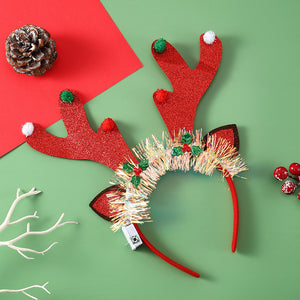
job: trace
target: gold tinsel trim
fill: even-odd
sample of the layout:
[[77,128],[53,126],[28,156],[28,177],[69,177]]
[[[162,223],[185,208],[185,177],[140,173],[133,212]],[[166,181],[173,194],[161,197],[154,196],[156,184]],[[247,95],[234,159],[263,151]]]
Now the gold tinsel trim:
[[189,132],[192,137],[192,142],[189,146],[199,146],[203,151],[198,155],[193,155],[187,152],[179,156],[172,156],[173,147],[179,146],[182,136],[187,131],[181,130],[176,138],[172,141],[171,137],[163,132],[161,141],[152,135],[152,141],[148,138],[136,146],[133,151],[139,160],[149,159],[149,167],[140,174],[141,178],[140,184],[136,188],[130,181],[132,175],[123,170],[121,164],[116,171],[112,184],[118,184],[127,192],[112,194],[110,199],[111,211],[116,214],[112,221],[114,223],[111,227],[113,231],[117,231],[120,227],[128,225],[132,223],[141,223],[151,221],[150,214],[150,210],[148,198],[155,188],[159,178],[168,171],[174,171],[178,170],[186,172],[192,169],[197,172],[207,175],[212,175],[215,169],[222,169],[226,170],[226,174],[222,171],[223,176],[233,176],[247,169],[246,165],[234,147],[229,144],[226,139],[207,136],[206,146],[204,143],[201,130],[197,130],[195,133]]

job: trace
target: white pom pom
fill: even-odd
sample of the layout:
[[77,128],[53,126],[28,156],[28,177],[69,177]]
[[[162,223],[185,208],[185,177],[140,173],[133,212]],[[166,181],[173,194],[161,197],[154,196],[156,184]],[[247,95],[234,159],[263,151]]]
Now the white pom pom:
[[214,40],[215,42],[215,37],[216,37],[214,32],[212,31],[208,31],[203,35],[203,39],[206,44],[213,44]]
[[28,122],[24,124],[22,128],[22,132],[26,137],[31,136],[34,130],[34,126],[33,123],[29,122]]

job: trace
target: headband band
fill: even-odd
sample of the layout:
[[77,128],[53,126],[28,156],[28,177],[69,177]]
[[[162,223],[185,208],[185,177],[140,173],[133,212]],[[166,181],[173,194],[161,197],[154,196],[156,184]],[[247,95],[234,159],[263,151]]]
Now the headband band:
[[[232,177],[226,176],[225,178],[229,186],[231,192],[233,204],[233,209],[234,215],[233,226],[232,247],[231,245],[232,253],[236,251],[237,240],[238,234],[239,219],[238,200],[237,195],[234,184],[231,178]],[[188,274],[197,278],[199,278],[200,274],[188,268],[183,266],[169,258],[162,253],[151,244],[144,235],[141,231],[137,224],[134,224],[136,230],[143,241],[151,251],[159,257],[164,260],[171,265],[184,272]]]
[[106,219],[113,222],[112,229],[116,230],[121,227],[133,250],[141,243],[140,238],[158,256],[179,269],[199,278],[199,274],[180,265],[159,252],[146,238],[141,232],[137,224],[149,220],[148,198],[155,187],[158,179],[167,171],[181,170],[187,171],[191,168],[200,173],[211,175],[215,169],[220,170],[228,183],[232,195],[234,216],[232,251],[236,250],[238,230],[238,200],[232,178],[240,172],[246,170],[246,166],[238,154],[239,146],[239,140],[236,125],[229,125],[217,128],[202,138],[201,131],[194,131],[194,117],[198,103],[210,84],[218,68],[222,53],[222,44],[213,32],[208,32],[200,36],[201,58],[196,68],[191,70],[180,55],[172,45],[162,39],[155,41],[152,45],[152,54],[159,65],[171,81],[173,88],[173,92],[158,89],[153,95],[153,99],[169,131],[169,135],[164,135],[161,142],[154,137],[152,142],[147,140],[139,145],[133,150],[135,155],[130,151],[114,121],[109,118],[103,121],[97,132],[93,131],[89,125],[83,106],[78,96],[74,91],[66,90],[61,93],[59,99],[59,106],[64,123],[69,135],[65,138],[55,137],[43,129],[40,125],[32,123],[26,123],[23,127],[22,131],[26,137],[26,141],[32,148],[49,155],[72,159],[83,159],[95,161],[105,165],[115,171],[115,178],[114,185],[98,194],[90,204],[93,210]]

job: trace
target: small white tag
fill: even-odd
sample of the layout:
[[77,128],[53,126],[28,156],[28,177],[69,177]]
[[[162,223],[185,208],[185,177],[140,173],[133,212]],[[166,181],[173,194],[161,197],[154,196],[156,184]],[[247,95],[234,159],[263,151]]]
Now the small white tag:
[[130,224],[130,225],[122,227],[122,230],[128,242],[131,247],[132,250],[137,250],[135,249],[143,244],[141,237],[140,239],[140,237],[133,224]]

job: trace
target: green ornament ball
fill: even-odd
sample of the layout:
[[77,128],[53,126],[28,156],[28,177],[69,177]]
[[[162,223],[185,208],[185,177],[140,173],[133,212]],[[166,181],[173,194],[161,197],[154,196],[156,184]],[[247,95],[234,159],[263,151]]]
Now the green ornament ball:
[[62,91],[60,94],[60,98],[63,102],[72,103],[74,99],[74,94],[73,96],[72,92],[65,90],[66,91]]
[[166,48],[166,42],[163,38],[159,38],[161,39],[156,40],[153,46],[153,47],[155,51],[155,52],[160,53],[162,53]]

